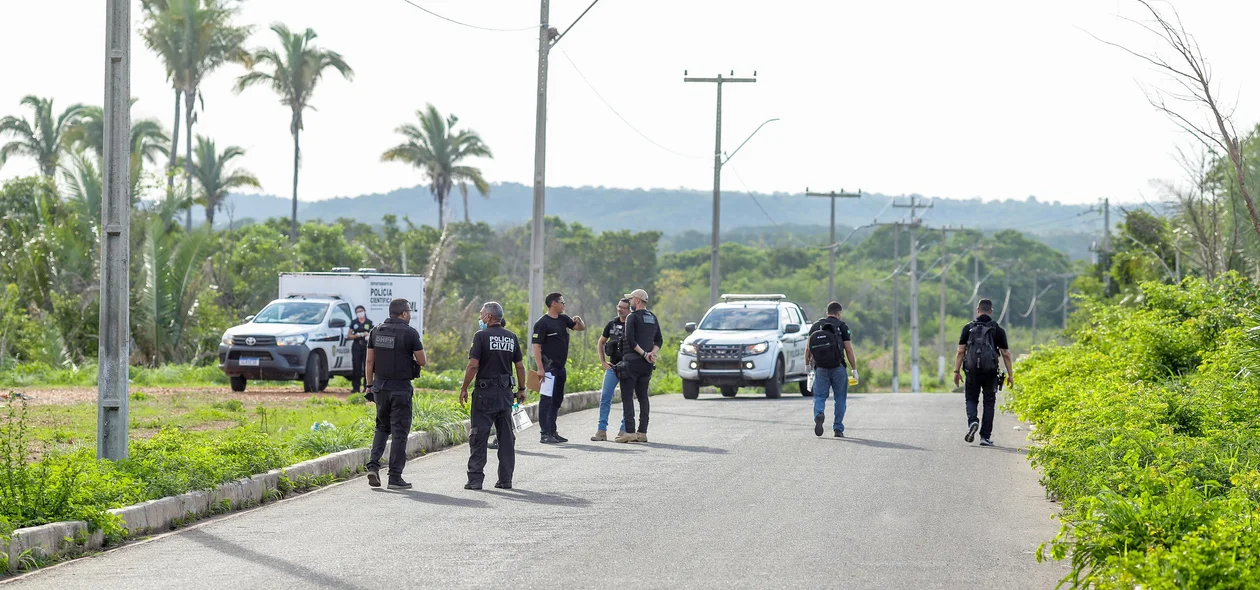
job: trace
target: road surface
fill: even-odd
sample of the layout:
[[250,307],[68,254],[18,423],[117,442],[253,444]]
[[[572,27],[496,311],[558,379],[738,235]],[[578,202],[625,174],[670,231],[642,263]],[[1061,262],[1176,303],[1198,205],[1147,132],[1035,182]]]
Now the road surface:
[[[409,492],[371,491],[363,478],[35,573],[17,581],[16,587],[50,589],[296,587],[377,588],[492,586],[510,588],[1051,588],[1066,573],[1062,564],[1036,564],[1033,551],[1058,531],[1053,512],[1021,450],[1025,434],[1010,415],[996,420],[994,449],[966,444],[962,397],[954,394],[850,395],[846,440],[813,436],[810,398],[708,397],[688,401],[676,395],[653,398],[650,444],[588,443],[597,419],[593,410],[560,417],[560,431],[573,441],[559,446],[540,445],[536,427],[522,438],[513,491],[464,491],[466,445],[410,461],[405,475],[417,487]],[[494,482],[492,457],[487,484]]]

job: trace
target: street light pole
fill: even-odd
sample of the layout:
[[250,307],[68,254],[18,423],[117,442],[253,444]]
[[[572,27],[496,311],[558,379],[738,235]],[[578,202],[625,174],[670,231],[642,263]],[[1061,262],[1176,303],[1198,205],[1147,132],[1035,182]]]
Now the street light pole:
[[715,147],[714,160],[713,216],[712,225],[710,284],[710,305],[716,305],[719,295],[720,274],[719,261],[720,233],[720,181],[721,169],[723,165],[721,145],[722,115],[722,84],[727,83],[756,83],[755,72],[753,78],[725,78],[720,74],[715,78],[701,78],[687,77],[684,71],[684,82],[696,82],[715,83],[717,87]]
[[104,194],[102,213],[99,340],[97,454],[101,458],[117,461],[128,458],[129,305],[130,191],[129,167],[130,106],[130,0],[108,0],[106,30],[105,122],[103,144],[103,166]]
[[546,152],[547,89],[549,66],[549,52],[594,6],[600,0],[594,0],[563,33],[549,26],[549,0],[541,0],[541,9],[539,33],[539,49],[536,92],[536,127],[534,176],[528,296],[529,304],[528,314],[536,313],[543,304],[545,226],[545,174]]

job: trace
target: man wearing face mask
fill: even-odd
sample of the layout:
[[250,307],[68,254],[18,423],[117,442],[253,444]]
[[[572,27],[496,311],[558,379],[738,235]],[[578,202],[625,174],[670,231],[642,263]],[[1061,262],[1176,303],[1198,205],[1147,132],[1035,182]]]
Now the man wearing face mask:
[[[486,302],[481,309],[479,320],[480,331],[475,334],[469,353],[469,359],[459,396],[460,405],[468,404],[469,386],[475,382],[471,414],[470,453],[465,489],[482,490],[489,432],[492,426],[499,432],[497,452],[499,462],[496,488],[511,489],[515,458],[514,451],[515,437],[512,426],[512,401],[525,401],[525,371],[518,336],[502,327],[503,309],[498,302]],[[512,372],[514,368],[517,387],[513,390]]]
[[361,382],[364,376],[367,346],[367,339],[374,326],[373,322],[367,318],[365,308],[360,305],[355,308],[356,316],[350,325],[348,340],[352,341],[351,349],[352,355],[352,393],[359,393]]

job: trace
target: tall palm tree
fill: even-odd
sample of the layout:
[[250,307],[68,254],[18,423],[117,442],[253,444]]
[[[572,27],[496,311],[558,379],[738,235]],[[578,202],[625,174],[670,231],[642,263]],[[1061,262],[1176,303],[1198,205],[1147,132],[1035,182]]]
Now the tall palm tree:
[[396,131],[407,138],[407,142],[397,145],[383,153],[381,161],[397,161],[407,163],[425,172],[430,182],[430,190],[439,206],[439,229],[444,228],[445,220],[446,202],[451,190],[457,182],[463,197],[465,223],[470,221],[468,202],[468,184],[472,183],[476,189],[483,197],[488,196],[489,187],[479,168],[461,165],[462,160],[472,157],[493,157],[489,149],[476,132],[468,129],[454,130],[459,118],[452,114],[444,118],[432,104],[427,104],[425,109],[416,111],[420,126],[409,123],[399,126]]
[[[214,70],[228,62],[248,63],[248,55],[243,46],[253,27],[233,25],[232,20],[240,10],[233,0],[141,0],[145,12],[146,26],[142,34],[147,45],[166,61],[168,77],[184,100],[185,154],[186,161],[192,161],[192,127],[196,120],[194,109],[199,98],[205,105],[199,89],[201,81]],[[185,170],[186,194],[192,195],[192,175],[190,170]],[[191,229],[191,202],[186,213],[185,230]],[[178,128],[178,101],[177,97],[176,128]]]
[[65,144],[64,134],[79,118],[84,107],[79,104],[73,104],[54,118],[53,99],[44,99],[29,94],[21,100],[20,104],[30,107],[34,112],[34,118],[30,121],[12,116],[7,116],[0,120],[0,135],[7,134],[15,138],[0,148],[0,167],[13,155],[25,155],[37,160],[41,172],[45,177],[53,178],[57,170],[58,162]]
[[[312,43],[318,36],[310,27],[300,34],[294,34],[285,24],[277,23],[270,27],[280,40],[280,51],[262,48],[253,52],[250,58],[250,72],[238,78],[236,88],[238,93],[251,86],[262,85],[269,87],[280,97],[280,102],[291,109],[290,131],[294,142],[293,190],[290,241],[296,244],[298,227],[297,221],[298,185],[300,157],[300,133],[303,128],[303,113],[310,105],[311,96],[328,68],[336,69],[346,80],[352,80],[354,72],[339,53],[317,47]],[[270,71],[255,70],[255,66],[261,66]]]
[[245,155],[245,150],[236,146],[226,147],[221,153],[217,151],[215,141],[199,135],[193,161],[189,167],[201,188],[201,196],[196,200],[205,207],[207,226],[212,228],[216,211],[221,208],[230,190],[245,187],[261,188],[259,181],[252,173],[239,168],[229,169],[228,165],[232,160]]

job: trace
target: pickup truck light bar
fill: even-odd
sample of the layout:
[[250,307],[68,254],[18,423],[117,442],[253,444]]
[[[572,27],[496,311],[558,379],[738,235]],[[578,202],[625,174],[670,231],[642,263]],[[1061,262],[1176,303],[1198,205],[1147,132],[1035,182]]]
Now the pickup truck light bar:
[[787,299],[787,296],[783,294],[723,294],[720,298],[723,302],[736,301],[782,301]]

